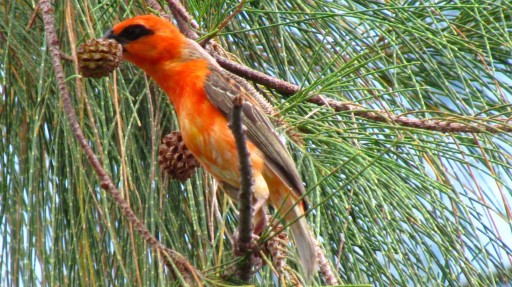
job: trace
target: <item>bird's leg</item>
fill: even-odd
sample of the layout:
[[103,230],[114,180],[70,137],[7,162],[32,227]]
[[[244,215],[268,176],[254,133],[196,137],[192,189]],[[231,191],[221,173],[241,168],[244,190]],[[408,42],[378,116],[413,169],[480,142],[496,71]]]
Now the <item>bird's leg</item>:
[[267,200],[265,199],[255,199],[255,203],[253,205],[253,224],[254,222],[253,230],[253,234],[260,235],[262,231],[266,228],[268,224],[266,206],[267,208]]

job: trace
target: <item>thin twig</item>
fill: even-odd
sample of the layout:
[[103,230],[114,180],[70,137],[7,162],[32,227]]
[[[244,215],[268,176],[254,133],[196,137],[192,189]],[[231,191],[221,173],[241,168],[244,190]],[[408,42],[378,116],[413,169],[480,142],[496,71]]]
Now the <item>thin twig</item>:
[[178,0],[168,0],[168,5],[173,15],[177,22],[179,28],[182,33],[187,37],[191,39],[195,40],[199,37],[197,33],[192,29],[198,30],[199,26],[197,23]]
[[165,13],[165,12],[158,2],[155,0],[146,0],[147,5],[153,9],[154,10],[158,12],[159,16],[168,20],[170,20],[170,19],[169,15]]
[[216,28],[214,32],[209,35],[199,42],[199,44],[203,47],[207,44],[208,44],[210,40],[214,37],[227,26],[232,19],[242,11],[243,6],[245,2],[245,0],[241,0],[240,2],[232,13],[221,22]]
[[71,97],[68,89],[65,83],[65,74],[61,62],[61,54],[56,31],[52,5],[50,0],[41,0],[40,3],[48,46],[53,66],[55,72],[57,85],[59,89],[63,105],[64,111],[67,117],[72,131],[75,138],[86,155],[89,162],[93,168],[100,180],[101,188],[105,189],[112,197],[121,211],[128,220],[142,236],[143,238],[157,254],[162,255],[165,265],[172,270],[176,269],[192,280],[189,281],[202,287],[202,283],[198,276],[197,270],[182,256],[178,253],[162,245],[150,232],[146,227],[143,222],[139,220],[119,191],[115,186],[113,182],[88,144],[80,125],[72,104]]
[[27,31],[29,31],[32,27],[34,23],[40,8],[40,3],[37,3],[34,8],[34,10],[25,29]]
[[60,56],[62,60],[64,60],[68,62],[74,62],[75,60],[75,58],[61,51],[60,52]]
[[273,77],[265,74],[261,72],[251,69],[246,66],[237,63],[220,56],[216,54],[211,55],[216,59],[220,66],[233,73],[239,76],[273,89],[285,95],[292,95],[300,92],[300,87],[296,85],[290,83]]
[[239,210],[238,241],[237,245],[239,254],[249,255],[249,259],[243,261],[239,268],[239,278],[248,282],[251,278],[252,261],[250,260],[251,254],[250,248],[253,231],[252,222],[253,208],[252,204],[253,186],[253,176],[249,158],[249,154],[246,143],[246,137],[242,121],[243,96],[238,95],[233,100],[233,108],[229,125],[233,133],[235,139],[239,160],[240,179],[239,204]]

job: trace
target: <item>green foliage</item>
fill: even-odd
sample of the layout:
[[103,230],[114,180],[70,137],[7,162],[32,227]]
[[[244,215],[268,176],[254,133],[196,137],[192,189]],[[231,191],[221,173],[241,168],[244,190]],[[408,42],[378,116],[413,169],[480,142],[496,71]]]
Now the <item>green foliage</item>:
[[[506,1],[249,1],[215,40],[247,66],[302,86],[304,91],[288,98],[260,86],[288,125],[300,133],[305,145],[289,144],[307,186],[313,211],[307,218],[344,284],[372,284],[378,286],[495,286],[511,279],[512,217],[509,203],[512,198],[511,139],[510,133],[443,133],[373,121],[346,111],[338,112],[306,102],[309,97],[319,93],[336,100],[413,118],[435,118],[470,124],[495,125],[497,118],[511,118],[512,5]],[[11,0],[0,4],[0,130],[0,285],[117,285],[166,286],[174,283],[172,278],[103,190],[70,130],[55,82],[41,18],[30,1]],[[218,277],[233,261],[231,238],[237,224],[235,208],[221,193],[215,193],[215,183],[201,170],[185,184],[161,176],[156,158],[161,137],[178,126],[166,97],[138,68],[126,63],[110,77],[95,81],[78,77],[76,62],[63,61],[69,88],[86,137],[136,214],[162,243],[180,253],[205,274],[208,285],[237,284]],[[115,23],[135,15],[152,13],[144,1],[88,1],[66,0],[53,4],[62,53],[73,56],[78,45],[86,40],[100,36]],[[200,25],[202,35],[213,31],[237,7],[238,1],[189,1],[186,6]],[[264,267],[252,283],[263,286],[276,283],[269,267]],[[290,246],[290,266],[297,259]],[[315,285],[324,283],[317,275]]]

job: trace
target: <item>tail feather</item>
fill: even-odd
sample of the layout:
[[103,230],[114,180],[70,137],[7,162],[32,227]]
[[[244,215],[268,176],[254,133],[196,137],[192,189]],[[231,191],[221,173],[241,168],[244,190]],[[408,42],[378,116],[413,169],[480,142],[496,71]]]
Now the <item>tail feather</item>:
[[290,231],[298,251],[306,282],[310,282],[317,269],[316,242],[304,216],[306,208],[304,200],[300,198],[299,194],[290,189],[283,181],[272,172],[267,172],[264,175],[270,190],[269,199],[269,203],[276,208],[280,216],[290,223]]
[[[309,229],[306,221],[304,216],[290,226],[291,232],[295,243],[297,247],[303,270],[305,273],[305,277],[306,281],[310,281],[314,274],[316,270],[317,266],[315,241]],[[300,208],[299,206],[294,208]]]

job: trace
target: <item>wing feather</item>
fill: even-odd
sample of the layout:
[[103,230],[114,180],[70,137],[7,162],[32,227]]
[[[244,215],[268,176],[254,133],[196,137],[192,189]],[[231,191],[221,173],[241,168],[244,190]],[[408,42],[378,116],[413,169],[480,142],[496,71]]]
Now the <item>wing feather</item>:
[[300,196],[304,195],[305,190],[292,158],[274,130],[269,120],[258,104],[245,89],[234,80],[216,68],[212,68],[212,72],[207,78],[205,82],[205,91],[208,98],[223,114],[227,118],[229,119],[233,105],[232,101],[235,96],[241,93],[245,100],[243,107],[243,123],[247,129],[247,135],[249,140],[263,153],[268,167],[273,171],[295,192]]

